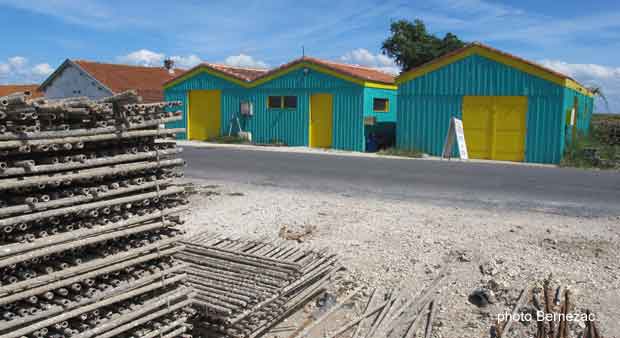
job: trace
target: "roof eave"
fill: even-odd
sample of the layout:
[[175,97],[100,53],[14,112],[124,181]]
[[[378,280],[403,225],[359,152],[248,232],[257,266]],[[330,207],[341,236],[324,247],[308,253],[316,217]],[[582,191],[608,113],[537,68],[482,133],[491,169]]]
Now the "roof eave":
[[163,83],[164,90],[169,88],[194,76],[208,69],[207,73],[211,72],[215,75],[234,83],[248,88],[251,82],[239,77],[234,76],[218,69],[205,63],[202,63],[175,77]]
[[[567,76],[544,68],[534,63],[518,57],[516,57],[479,43],[473,43],[460,49],[401,74],[395,80],[396,84],[399,85],[425,75],[438,69],[474,54],[480,55],[484,57],[488,57],[484,52],[498,56],[490,59],[509,66],[514,67],[510,62],[506,62],[501,59],[509,59],[522,65],[522,67],[515,67],[516,69],[568,88],[574,89],[587,95],[593,96],[590,90],[573,79]],[[527,68],[534,68],[538,71],[527,70]]]
[[255,87],[287,74],[297,68],[295,67],[309,66],[316,67],[320,72],[328,74],[349,81],[365,87],[370,87],[397,90],[396,83],[391,83],[373,80],[353,75],[331,68],[307,58],[299,58],[287,64],[274,69],[265,73],[250,81],[233,76],[207,64],[201,64],[189,70],[183,74],[164,83],[163,88],[167,89],[181,82],[190,77],[197,75],[201,70],[207,69],[232,82],[247,88]]
[[70,59],[65,59],[61,65],[56,68],[39,86],[39,91],[44,91],[45,87],[47,87],[53,80],[68,64],[72,63]]
[[45,80],[41,84],[38,88],[42,92],[44,93],[46,87],[51,84],[54,79],[68,66],[72,66],[75,67],[82,72],[88,75],[90,79],[94,81],[114,95],[115,92],[108,87],[108,86],[104,84],[83,68],[77,63],[67,58],[61,65],[57,67],[55,71]]
[[68,60],[69,62],[79,70],[83,72],[89,76],[89,77],[101,86],[110,92],[110,93],[115,94],[115,91],[110,88],[105,84],[98,79],[93,75],[87,71],[76,62],[72,61],[73,60]]
[[352,82],[365,87],[369,84],[376,87],[389,87],[389,89],[396,89],[396,84],[367,79],[367,78],[356,76],[327,66],[319,62],[315,62],[311,59],[305,58],[299,58],[282,67],[277,68],[255,79],[251,83],[254,87],[282,76],[294,70],[298,67],[309,66],[316,67],[318,71],[347,81]]

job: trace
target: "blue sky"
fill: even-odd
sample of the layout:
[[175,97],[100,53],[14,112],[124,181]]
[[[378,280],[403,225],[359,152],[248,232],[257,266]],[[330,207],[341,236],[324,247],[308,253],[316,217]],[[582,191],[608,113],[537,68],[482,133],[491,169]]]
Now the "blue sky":
[[[66,58],[149,65],[160,65],[164,57],[173,57],[180,66],[189,67],[202,60],[244,66],[273,67],[300,56],[303,44],[307,55],[375,67],[394,72],[395,67],[392,61],[380,55],[380,44],[389,33],[389,25],[392,20],[420,18],[425,21],[431,31],[440,34],[451,31],[467,41],[479,41],[543,64],[570,75],[585,83],[601,86],[610,101],[612,111],[620,113],[620,2],[608,0],[590,1],[541,1],[521,0],[517,2],[472,0],[390,1],[351,0],[279,1],[256,0],[194,1],[12,0],[0,0],[0,17],[3,47],[0,51],[0,83],[36,82],[43,79]],[[605,112],[607,108],[600,103],[597,110]]]

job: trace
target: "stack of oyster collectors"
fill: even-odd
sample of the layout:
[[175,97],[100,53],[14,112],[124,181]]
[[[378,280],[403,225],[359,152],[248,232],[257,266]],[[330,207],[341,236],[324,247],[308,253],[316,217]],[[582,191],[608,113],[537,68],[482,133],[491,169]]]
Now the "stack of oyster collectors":
[[29,98],[28,93],[18,93],[0,98],[0,338],[40,337],[100,337],[185,337],[192,330],[185,320],[194,314],[190,306],[193,291],[185,285],[184,265],[171,257],[182,249],[177,240],[182,233],[176,228],[182,221],[180,217],[187,207],[187,197],[184,188],[174,185],[174,179],[182,174],[183,160],[175,158],[180,151],[172,138],[182,129],[166,129],[161,125],[181,119],[180,113],[174,111],[179,102],[143,104],[134,91],[99,100],[76,98],[54,100]]

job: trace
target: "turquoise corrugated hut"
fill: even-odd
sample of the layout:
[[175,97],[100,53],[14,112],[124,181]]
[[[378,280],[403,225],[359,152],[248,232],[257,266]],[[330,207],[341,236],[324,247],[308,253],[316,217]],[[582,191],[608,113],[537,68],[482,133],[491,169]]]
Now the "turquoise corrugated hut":
[[575,135],[588,132],[593,109],[593,94],[574,79],[536,64],[478,43],[472,43],[463,48],[402,74],[398,77],[397,146],[404,149],[415,149],[440,157],[451,117],[457,117],[463,120],[465,137],[470,157],[474,158],[542,163],[559,163],[566,146]]
[[[292,146],[305,146],[360,151],[366,151],[368,140],[373,142],[387,146],[395,137],[397,94],[393,76],[370,68],[331,62],[309,57],[304,57],[271,70],[240,68],[208,63],[201,64],[168,82],[164,86],[166,99],[183,101],[183,120],[170,127],[184,127],[187,131],[181,138],[197,140],[207,140],[241,130],[251,133],[255,143],[282,143]],[[246,108],[250,103],[253,107],[251,115],[241,113],[242,103]]]

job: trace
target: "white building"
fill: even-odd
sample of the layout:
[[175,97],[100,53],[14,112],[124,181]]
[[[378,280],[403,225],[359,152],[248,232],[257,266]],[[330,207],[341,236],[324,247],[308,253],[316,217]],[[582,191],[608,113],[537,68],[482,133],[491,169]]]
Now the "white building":
[[40,89],[46,98],[62,98],[80,96],[84,96],[94,99],[105,97],[131,89],[136,90],[146,103],[164,101],[163,88],[163,83],[179,75],[183,71],[178,69],[169,69],[162,67],[149,67],[104,63],[80,60],[73,60],[67,59],[41,84]]

